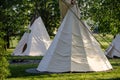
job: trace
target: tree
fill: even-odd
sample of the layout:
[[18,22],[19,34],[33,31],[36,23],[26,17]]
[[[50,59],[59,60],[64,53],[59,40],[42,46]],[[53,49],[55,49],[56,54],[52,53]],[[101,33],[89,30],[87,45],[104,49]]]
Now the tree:
[[0,80],[4,80],[9,74],[8,65],[9,65],[6,59],[6,57],[5,52],[3,47],[4,43],[4,41],[0,39]]
[[118,0],[113,0],[115,1],[111,0],[81,0],[83,1],[78,0],[80,1],[80,6],[81,12],[83,16],[85,19],[88,18],[89,18],[97,23],[99,27],[98,26],[99,32],[106,33],[110,33],[110,32],[115,35],[116,34],[120,32],[120,22],[119,24],[120,20],[119,16],[120,14],[120,1]]
[[0,28],[2,29],[0,30],[6,34],[3,36],[4,41],[5,41],[7,42],[6,47],[9,48],[10,43],[9,45],[10,38],[11,36],[15,36],[19,34],[19,31],[20,33],[23,29],[24,30],[25,27],[24,27],[27,23],[28,25],[29,16],[30,16],[28,8],[32,9],[31,6],[32,8],[31,2],[30,4],[28,0],[28,4],[29,3],[27,6],[27,0],[18,0],[20,1],[16,0],[10,0],[12,1],[6,0],[1,0],[0,4],[1,3],[0,9],[1,8],[0,20],[3,24]]
[[60,18],[59,5],[58,0],[37,0],[39,1],[35,1],[38,3],[37,8],[38,11],[43,20],[44,23],[50,36],[54,36],[56,34],[52,33],[56,30],[55,29],[59,27],[60,22]]
[[53,33],[56,28],[58,28],[60,19],[58,18],[60,18],[59,13],[59,9],[58,0],[9,0],[11,1],[7,0],[2,0],[0,1],[1,5],[0,7],[1,9],[0,20],[3,24],[2,28],[1,26],[1,31],[5,33],[5,36],[4,34],[3,38],[7,43],[6,47],[9,48],[10,44],[9,45],[10,37],[14,36],[18,36],[23,34],[24,31],[25,33],[25,31],[27,27],[26,27],[30,22],[32,18],[32,17],[35,13],[37,10],[40,16],[41,16],[50,36],[54,36],[54,33]]

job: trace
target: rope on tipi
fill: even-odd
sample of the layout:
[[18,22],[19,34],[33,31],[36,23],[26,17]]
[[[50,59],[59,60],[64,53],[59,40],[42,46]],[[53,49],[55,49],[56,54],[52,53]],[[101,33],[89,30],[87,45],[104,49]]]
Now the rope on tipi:
[[[67,3],[66,5],[66,2],[63,0],[62,0],[67,7],[69,7],[69,9],[76,17],[82,24],[84,27],[85,25],[85,27],[89,32],[95,39],[96,40],[98,41],[101,46],[101,47],[105,48],[100,42],[100,41],[95,38],[93,34],[84,23],[76,14],[70,7]],[[102,38],[105,42],[107,42],[108,45],[112,46],[109,42],[109,41],[104,38],[99,34],[97,35]],[[75,4],[72,5],[77,5],[75,6],[79,9],[78,5],[77,4],[76,2]],[[116,51],[120,53],[119,49],[118,51],[115,47],[113,47]]]

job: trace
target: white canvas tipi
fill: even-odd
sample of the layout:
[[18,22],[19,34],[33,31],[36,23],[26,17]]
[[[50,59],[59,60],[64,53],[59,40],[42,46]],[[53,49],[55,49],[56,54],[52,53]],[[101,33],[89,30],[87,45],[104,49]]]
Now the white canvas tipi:
[[41,17],[38,17],[34,22],[29,28],[29,31],[24,33],[23,37],[22,38],[15,49],[13,53],[13,55],[18,56],[26,56],[24,55],[29,56],[44,56],[44,55],[50,44],[51,43],[50,38],[42,21]]
[[107,49],[105,53],[106,53],[106,54],[109,58],[120,57],[120,34],[118,34],[118,36],[117,34],[115,38]]
[[[78,16],[79,18],[79,13],[77,8],[75,7],[77,6],[72,6],[71,9],[69,9],[58,31],[58,32],[55,37],[53,41],[46,54],[41,61],[37,68],[38,71],[43,72],[81,72],[98,71],[104,71],[112,69],[112,67],[108,60],[102,51],[98,43],[94,38],[89,32],[86,28],[77,18]],[[71,10],[74,11],[75,14],[74,15],[72,11],[71,13]],[[77,17],[75,15],[76,13]]]

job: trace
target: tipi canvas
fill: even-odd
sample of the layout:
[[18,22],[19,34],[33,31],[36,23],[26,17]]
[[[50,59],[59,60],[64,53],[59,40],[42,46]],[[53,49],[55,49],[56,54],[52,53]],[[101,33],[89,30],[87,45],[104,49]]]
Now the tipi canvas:
[[[108,60],[102,51],[98,43],[94,38],[89,32],[85,26],[78,20],[79,14],[78,10],[76,7],[76,5],[73,5],[68,11],[54,39],[48,50],[43,58],[37,68],[38,71],[43,72],[58,72],[56,73],[63,72],[81,72],[98,71],[104,71],[112,69],[112,67]],[[74,15],[77,15],[77,18],[76,16]],[[75,14],[72,13],[74,12]]]
[[26,56],[24,55],[29,56],[44,56],[44,55],[50,44],[51,43],[50,38],[42,21],[41,17],[38,17],[34,22],[29,28],[29,31],[24,33],[23,37],[22,38],[18,44],[16,48],[13,53],[13,55],[18,56]]
[[118,36],[117,34],[115,38],[107,49],[105,53],[106,53],[106,54],[109,58],[120,57],[120,34],[118,34]]

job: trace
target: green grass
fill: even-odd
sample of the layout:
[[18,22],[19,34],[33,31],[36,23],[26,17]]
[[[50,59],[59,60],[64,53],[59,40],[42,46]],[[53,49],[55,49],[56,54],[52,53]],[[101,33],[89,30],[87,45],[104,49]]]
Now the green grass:
[[11,64],[9,67],[9,68],[11,72],[11,76],[10,76],[5,80],[120,80],[120,59],[110,59],[110,61],[114,69],[110,71],[104,72],[99,72],[83,73],[69,73],[55,74],[45,73],[47,74],[43,73],[45,74],[41,73],[37,74],[33,74],[25,72],[26,69],[33,68],[37,68],[38,64],[33,64],[35,63],[31,64],[21,64],[23,65],[19,64]]
[[98,41],[101,45],[101,47],[103,50],[107,49],[107,48],[111,43],[113,39],[113,35],[109,34],[106,34],[106,36],[104,36],[101,34],[94,34],[94,36]]
[[14,48],[9,48],[9,50],[8,48],[6,52],[10,55],[13,53]]

